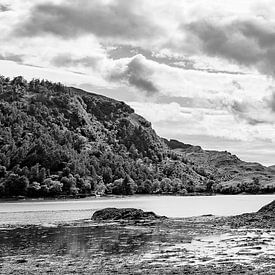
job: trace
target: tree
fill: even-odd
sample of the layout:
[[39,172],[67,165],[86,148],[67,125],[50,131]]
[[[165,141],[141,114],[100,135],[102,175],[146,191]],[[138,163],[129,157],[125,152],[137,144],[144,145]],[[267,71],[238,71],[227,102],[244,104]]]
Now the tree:
[[123,193],[126,195],[132,195],[136,193],[137,187],[136,183],[133,180],[129,175],[126,175],[126,176],[123,181],[122,184]]
[[62,193],[62,189],[63,185],[61,182],[57,181],[51,181],[49,188],[49,193],[53,196],[60,195]]
[[38,163],[36,164],[35,165],[31,167],[30,174],[30,180],[33,181],[39,181],[39,165]]
[[5,188],[4,184],[0,182],[0,197],[4,197],[5,195]]
[[167,193],[171,192],[172,190],[171,180],[168,178],[163,178],[160,183],[160,187],[162,192]]
[[71,174],[70,173],[68,177],[63,177],[61,178],[61,182],[63,185],[63,192],[68,193],[66,194],[71,194],[71,191],[75,192],[76,185],[76,181],[75,177]]
[[209,192],[213,192],[213,185],[216,183],[212,180],[209,180],[207,183],[206,187],[206,191]]
[[47,173],[45,168],[43,167],[42,167],[39,172],[38,178],[40,183],[41,183],[46,179]]
[[113,194],[130,195],[135,194],[137,190],[137,185],[129,175],[127,175],[124,179],[120,178],[122,179],[115,180],[113,184],[110,187],[112,191]]
[[106,187],[102,179],[96,184],[95,189],[95,194],[102,195],[104,195],[106,191]]
[[6,171],[7,173],[6,168],[5,166],[1,166],[0,164],[0,178],[4,178],[6,175]]
[[248,183],[245,189],[245,191],[249,193],[256,194],[259,192],[260,188],[259,178],[254,177],[252,181],[252,183]]
[[143,184],[143,193],[147,194],[151,194],[153,189],[152,188],[152,183],[148,178]]
[[183,185],[181,180],[178,178],[174,178],[173,180],[172,178],[171,184],[172,188],[172,192],[174,193],[178,193],[179,192],[183,189]]
[[30,184],[29,185],[27,188],[27,195],[30,197],[38,197],[40,194],[41,186],[40,188],[40,183],[36,182],[34,182]]
[[5,194],[6,192],[7,196],[11,196],[26,195],[26,191],[29,184],[29,179],[24,176],[20,176],[17,174],[12,173],[5,179],[4,183],[5,189]]
[[160,183],[158,179],[154,179],[156,180],[153,180],[152,187],[152,192],[155,193],[160,193],[161,192]]
[[129,149],[129,153],[130,153],[132,158],[134,158],[134,159],[138,157],[138,151],[133,143],[132,144]]

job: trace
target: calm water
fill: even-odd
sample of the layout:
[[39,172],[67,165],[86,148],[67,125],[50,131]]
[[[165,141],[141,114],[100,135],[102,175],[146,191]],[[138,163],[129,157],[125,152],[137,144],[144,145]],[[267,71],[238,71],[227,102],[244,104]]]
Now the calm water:
[[170,217],[188,217],[209,214],[227,216],[256,211],[264,205],[275,199],[275,195],[222,195],[218,196],[201,196],[193,197],[171,196],[136,196],[120,198],[90,198],[78,200],[52,201],[33,201],[11,202],[4,202],[0,203],[0,224],[44,224],[56,222],[63,222],[81,219],[89,219],[94,211],[107,207],[129,207],[140,208],[147,211],[153,211],[158,214]]
[[[275,199],[275,195],[267,195],[247,196],[188,197],[158,196],[139,196],[120,198],[106,198],[59,201],[11,202],[0,203],[0,274],[56,274],[57,269],[60,274],[128,274],[134,270],[140,275],[142,269],[156,268],[156,274],[165,274],[167,270],[173,270],[185,265],[210,264],[218,265],[222,263],[242,264],[267,270],[266,274],[275,274],[270,271],[275,269],[275,230],[232,230],[224,228],[223,224],[218,225],[212,217],[202,217],[194,223],[194,219],[184,220],[166,220],[151,226],[137,225],[126,225],[115,223],[98,223],[86,220],[60,225],[52,224],[82,219],[89,219],[94,211],[106,207],[135,207],[156,212],[158,214],[173,217],[187,217],[206,214],[229,215],[255,211]],[[3,224],[17,224],[17,227],[7,227]]]

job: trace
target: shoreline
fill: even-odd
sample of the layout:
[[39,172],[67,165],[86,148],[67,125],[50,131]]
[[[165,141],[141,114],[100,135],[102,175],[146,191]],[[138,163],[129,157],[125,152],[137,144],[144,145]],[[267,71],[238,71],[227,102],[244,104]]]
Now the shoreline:
[[83,197],[75,197],[69,196],[63,197],[46,197],[32,198],[28,197],[20,198],[0,198],[0,204],[3,203],[27,202],[37,202],[66,201],[73,201],[97,199],[123,198],[146,197],[163,197],[167,196],[172,197],[204,197],[227,196],[262,196],[270,196],[275,195],[275,193],[259,193],[255,194],[249,193],[242,192],[244,193],[233,194],[211,193],[200,193],[178,194],[171,194],[167,193],[163,194],[145,194],[123,195],[106,195],[100,196],[90,195]]
[[203,215],[199,217],[131,220],[117,220],[95,221],[90,218],[66,222],[60,222],[44,225],[17,225],[0,228],[0,238],[1,242],[0,251],[0,271],[4,274],[56,274],[57,270],[59,274],[210,274],[274,274],[275,268],[275,232],[274,201],[253,213],[224,217],[219,217],[211,215]]
[[47,200],[11,202],[2,202],[0,205],[0,224],[18,224],[22,225],[27,224],[50,224],[54,222],[68,222],[80,219],[87,219],[97,210],[110,207],[123,208],[131,207],[141,209],[145,211],[152,211],[161,216],[165,216],[175,218],[193,217],[203,215],[228,216],[254,212],[275,199],[275,195],[259,195],[255,196],[241,195],[237,196],[219,195],[211,197],[201,196],[192,197],[168,196],[150,196],[135,195],[137,196],[120,197],[122,196],[95,198],[87,198],[79,200]]
[[[43,273],[56,274],[57,269],[60,274],[144,274],[238,274],[242,273],[257,274],[274,274],[275,266],[275,232],[274,227],[269,229],[244,226],[240,228],[231,228],[230,223],[231,217],[200,216],[200,217],[161,220],[161,222],[147,224],[143,223],[139,224],[124,222],[96,222],[89,220],[84,220],[45,227],[41,226],[30,226],[10,228],[0,230],[0,236],[5,237],[4,242],[14,238],[15,233],[23,237],[23,241],[18,239],[19,243],[25,244],[24,238],[30,244],[22,250],[18,248],[18,244],[14,244],[5,251],[0,262],[0,270],[5,274],[39,274]],[[36,255],[36,246],[46,248],[41,254]],[[31,236],[35,236],[35,240],[28,240]]]

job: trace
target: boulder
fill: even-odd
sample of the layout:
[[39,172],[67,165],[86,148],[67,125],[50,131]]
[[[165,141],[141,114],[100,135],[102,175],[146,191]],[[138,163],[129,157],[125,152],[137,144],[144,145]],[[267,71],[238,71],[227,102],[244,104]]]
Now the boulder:
[[94,213],[92,217],[92,220],[155,220],[159,219],[166,218],[166,217],[156,215],[154,212],[146,212],[140,209],[130,208],[104,208],[106,209],[99,210]]

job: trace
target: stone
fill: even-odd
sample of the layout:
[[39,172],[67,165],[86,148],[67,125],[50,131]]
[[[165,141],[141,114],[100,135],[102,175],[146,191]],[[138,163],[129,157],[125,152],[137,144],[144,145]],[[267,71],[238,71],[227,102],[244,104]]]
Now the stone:
[[106,209],[99,210],[94,213],[92,217],[92,220],[153,220],[166,218],[167,217],[157,215],[153,212],[146,212],[140,209],[130,208],[104,208]]

